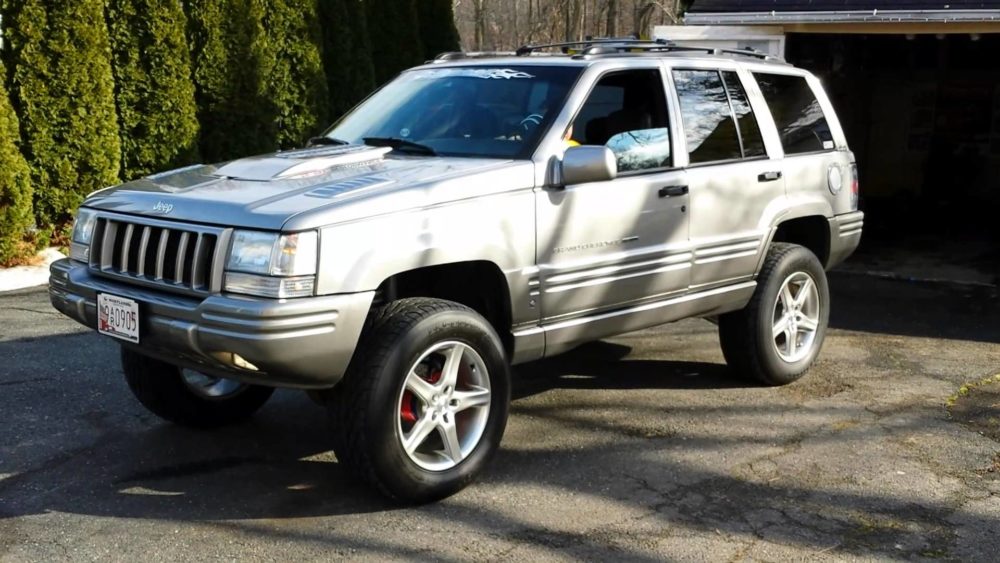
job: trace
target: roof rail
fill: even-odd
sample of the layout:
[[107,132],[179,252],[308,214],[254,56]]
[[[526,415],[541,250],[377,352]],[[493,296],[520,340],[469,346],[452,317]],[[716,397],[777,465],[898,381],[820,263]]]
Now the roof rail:
[[468,59],[515,56],[520,57],[535,55],[551,55],[537,51],[558,48],[565,54],[570,54],[571,48],[578,47],[578,52],[572,54],[578,57],[588,57],[628,53],[652,53],[687,52],[704,53],[710,55],[733,55],[757,58],[766,61],[785,62],[781,58],[770,55],[749,47],[742,49],[728,49],[688,45],[680,45],[663,38],[648,40],[639,39],[635,37],[621,38],[593,38],[588,36],[584,41],[572,41],[522,46],[515,51],[447,52],[439,54],[432,62],[436,63]]
[[506,57],[515,56],[515,52],[511,51],[494,51],[466,52],[457,51],[455,52],[445,52],[436,56],[433,62],[442,62],[455,60],[481,58],[500,57]]
[[784,62],[783,59],[756,50],[752,48],[738,49],[731,49],[685,45],[678,45],[669,41],[661,39],[652,42],[645,42],[621,44],[593,45],[584,50],[579,56],[593,56],[634,52],[698,52],[713,55],[731,55],[751,57],[767,61]]
[[571,47],[578,47],[581,51],[576,55],[584,57],[625,53],[645,52],[649,53],[662,52],[699,52],[711,55],[733,55],[751,57],[769,61],[784,62],[781,58],[758,51],[752,48],[738,49],[726,49],[685,45],[680,45],[663,38],[648,40],[639,39],[633,36],[628,38],[586,38],[586,40],[522,46],[514,53],[518,56],[524,56],[532,54],[536,51],[545,49],[560,48],[564,53],[568,53]]

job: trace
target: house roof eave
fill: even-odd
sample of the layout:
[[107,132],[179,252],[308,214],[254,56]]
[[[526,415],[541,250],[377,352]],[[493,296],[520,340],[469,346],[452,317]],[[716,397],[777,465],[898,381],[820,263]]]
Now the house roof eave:
[[991,22],[1000,23],[1000,10],[987,9],[973,10],[952,10],[856,10],[834,11],[780,11],[758,12],[690,12],[685,15],[683,22],[689,25],[773,25],[851,23],[972,23]]

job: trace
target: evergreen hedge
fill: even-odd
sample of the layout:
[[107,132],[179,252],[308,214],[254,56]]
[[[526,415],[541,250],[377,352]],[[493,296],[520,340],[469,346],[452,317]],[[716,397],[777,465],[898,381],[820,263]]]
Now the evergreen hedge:
[[193,56],[193,73],[202,132],[200,146],[203,157],[209,161],[221,161],[302,145],[309,137],[318,133],[327,125],[327,88],[321,53],[321,33],[319,25],[317,0],[190,0],[188,4],[189,34]]
[[36,218],[40,227],[50,233],[66,226],[76,208],[86,194],[117,182],[121,154],[107,31],[104,15],[104,0],[78,0],[53,2],[49,0],[5,0],[3,17],[5,46],[11,67],[11,98],[19,115],[22,132],[22,148],[31,168]]
[[460,36],[455,24],[452,0],[417,0],[417,14],[421,41],[423,46],[424,59],[431,60],[443,52],[460,51]]
[[[34,246],[27,243],[27,231],[32,224],[32,193],[29,167],[17,147],[20,136],[18,120],[11,105],[2,80],[0,80],[0,266],[8,265],[33,254]],[[5,75],[4,67],[0,64],[0,78]]]
[[3,63],[0,79],[0,263],[8,263],[27,248],[32,204],[42,244],[49,234],[66,228],[73,212],[87,193],[117,183],[121,166],[127,179],[195,161],[199,150],[206,161],[220,161],[300,145],[363,98],[376,85],[440,52],[459,47],[449,0],[0,0],[3,29]]
[[277,128],[274,144],[282,149],[303,146],[306,141],[326,128],[329,102],[327,84],[321,52],[322,40],[318,12],[318,0],[266,0],[262,26],[263,32],[255,38],[254,46],[257,51],[257,60],[261,61],[262,95],[273,104]]
[[193,79],[195,83],[199,122],[201,126],[200,151],[204,159],[209,162],[223,161],[273,150],[276,136],[275,108],[261,93],[261,63],[252,44],[259,31],[263,6],[253,0],[188,0],[188,33],[192,54]]
[[323,50],[324,66],[329,92],[329,116],[332,121],[337,119],[370,93],[374,87],[374,70],[372,62],[365,10],[360,0],[320,0],[320,20],[324,38]]
[[122,177],[127,180],[192,163],[197,159],[198,125],[188,46],[185,36],[185,17],[179,2],[156,0],[108,0],[107,19],[111,41],[122,151]]
[[[418,65],[424,61],[424,51],[420,41],[415,0],[365,0],[368,29],[375,75],[376,84],[383,84],[405,69]],[[423,3],[428,0],[418,0]]]

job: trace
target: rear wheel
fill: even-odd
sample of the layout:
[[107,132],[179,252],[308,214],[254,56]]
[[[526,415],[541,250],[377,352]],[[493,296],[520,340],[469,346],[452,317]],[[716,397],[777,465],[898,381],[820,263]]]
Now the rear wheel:
[[239,422],[250,417],[265,404],[273,392],[274,388],[244,384],[234,380],[214,377],[181,368],[137,353],[122,347],[121,361],[126,380],[135,397],[149,410],[161,418],[180,425],[198,428],[212,428]]
[[510,392],[509,369],[499,337],[484,318],[462,305],[442,300],[418,298],[395,301],[374,315],[343,381],[329,405],[338,459],[357,475],[391,499],[420,503],[439,499],[463,489],[481,472],[499,446],[506,424]]
[[804,247],[777,242],[770,249],[758,280],[758,286],[749,304],[743,310],[723,315],[719,320],[720,341],[724,355],[731,368],[743,375],[749,376],[769,385],[781,385],[793,382],[803,376],[818,356],[824,340],[829,318],[830,302],[828,285],[824,269],[814,254]]

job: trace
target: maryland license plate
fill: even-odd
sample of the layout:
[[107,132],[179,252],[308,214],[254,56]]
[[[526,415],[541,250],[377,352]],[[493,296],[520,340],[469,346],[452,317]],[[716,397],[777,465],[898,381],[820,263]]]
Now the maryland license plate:
[[98,294],[98,331],[103,334],[132,343],[139,343],[139,307],[136,301],[121,297],[105,294]]

